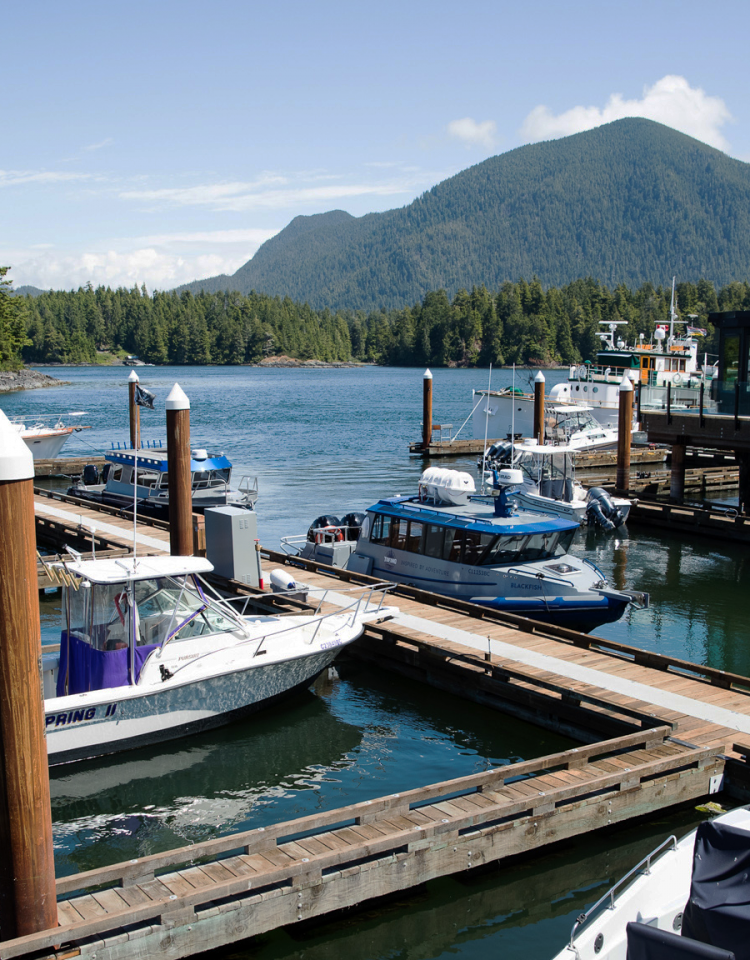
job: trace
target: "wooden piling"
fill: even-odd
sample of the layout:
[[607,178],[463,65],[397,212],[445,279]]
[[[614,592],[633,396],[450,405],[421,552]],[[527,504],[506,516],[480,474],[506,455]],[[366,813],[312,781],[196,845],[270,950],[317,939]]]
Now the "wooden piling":
[[684,497],[685,481],[686,443],[676,443],[672,445],[670,479],[670,499],[681,502]]
[[130,441],[132,449],[136,450],[140,448],[140,406],[136,404],[136,387],[139,382],[139,377],[135,371],[132,369],[128,379],[129,393],[129,411]]
[[428,368],[424,373],[423,380],[423,448],[429,447],[432,437],[432,376],[431,372]]
[[534,386],[534,396],[533,433],[534,439],[543,445],[545,432],[544,427],[545,389],[545,377],[540,370],[535,377]]
[[616,488],[621,491],[628,491],[630,483],[630,455],[632,427],[633,386],[629,377],[623,376],[619,389],[618,440],[616,477]]
[[0,868],[0,926],[3,938],[22,936],[57,927],[57,913],[47,752],[45,736],[41,668],[41,638],[37,583],[33,485],[34,472],[32,455],[5,415],[0,411],[0,613],[0,848],[3,852]]
[[166,414],[170,535],[170,551],[172,555],[193,556],[192,501],[190,461],[190,402],[178,384],[175,384],[165,402]]

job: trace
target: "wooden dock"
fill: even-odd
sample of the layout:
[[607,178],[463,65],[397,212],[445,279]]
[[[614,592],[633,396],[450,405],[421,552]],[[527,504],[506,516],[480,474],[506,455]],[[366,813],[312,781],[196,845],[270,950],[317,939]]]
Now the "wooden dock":
[[[57,880],[59,927],[0,944],[0,957],[79,957],[115,960],[155,955],[175,959],[226,945],[281,926],[295,924],[454,873],[461,873],[603,827],[729,789],[737,797],[750,797],[750,679],[405,587],[398,587],[391,596],[399,611],[392,621],[370,625],[352,653],[402,675],[577,737],[585,744],[575,749],[356,804]],[[294,565],[296,579],[309,587],[311,599],[335,605],[345,602],[344,587],[373,582],[370,578],[303,561]],[[266,568],[289,562],[284,555],[263,551]],[[228,583],[233,591],[254,592],[240,584]]]
[[[576,738],[581,747],[388,796],[58,879],[58,928],[0,943],[0,957],[125,960],[154,955],[175,959],[230,944],[282,926],[296,924],[452,874],[461,873],[600,828],[723,792],[742,800],[750,799],[750,679],[589,635],[400,585],[390,595],[399,612],[388,622],[369,625],[350,655],[410,679]],[[39,531],[90,542],[93,523],[97,550],[132,550],[132,521],[112,511],[41,493],[35,498]],[[284,564],[309,590],[310,602],[341,607],[351,599],[344,589],[377,582],[372,578],[263,550],[265,571]],[[138,529],[139,549],[168,550],[167,525],[145,521]],[[231,592],[254,594],[259,601],[294,610],[304,604],[227,581],[218,584]],[[639,503],[639,508],[680,516],[684,508]],[[744,525],[744,518],[724,517],[722,531]]]
[[97,454],[86,456],[61,457],[53,459],[40,459],[34,461],[34,469],[36,477],[76,477],[81,475],[85,466],[93,463],[100,471],[106,462],[104,456]]

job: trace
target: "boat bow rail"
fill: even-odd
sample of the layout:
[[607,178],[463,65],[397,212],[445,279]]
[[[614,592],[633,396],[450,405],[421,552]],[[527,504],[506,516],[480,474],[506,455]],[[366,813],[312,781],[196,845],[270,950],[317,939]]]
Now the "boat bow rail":
[[677,840],[674,834],[663,841],[622,877],[601,897],[586,911],[580,914],[576,919],[571,930],[570,939],[566,949],[571,951],[576,959],[579,960],[579,954],[575,944],[576,939],[588,924],[601,914],[603,907],[614,911],[617,900],[617,894],[624,891],[637,876],[650,874],[652,864],[665,853],[677,851]]

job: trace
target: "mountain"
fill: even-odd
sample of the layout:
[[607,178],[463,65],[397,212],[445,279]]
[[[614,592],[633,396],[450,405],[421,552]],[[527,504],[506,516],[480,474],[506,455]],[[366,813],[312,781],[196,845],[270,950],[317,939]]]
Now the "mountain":
[[452,296],[457,290],[483,284],[494,290],[507,280],[537,276],[544,285],[562,285],[589,275],[608,285],[668,282],[673,274],[683,281],[712,280],[716,286],[750,277],[750,166],[675,130],[646,119],[629,118],[559,140],[528,145],[491,158],[439,184],[403,208],[356,218],[342,211],[297,218],[264,245],[234,274],[195,282],[179,289],[256,291],[307,302],[315,308],[360,309],[393,308],[418,301],[427,291],[445,288]]
[[31,296],[35,297],[44,293],[45,291],[34,286],[28,285],[25,285],[9,291],[11,295],[24,296]]

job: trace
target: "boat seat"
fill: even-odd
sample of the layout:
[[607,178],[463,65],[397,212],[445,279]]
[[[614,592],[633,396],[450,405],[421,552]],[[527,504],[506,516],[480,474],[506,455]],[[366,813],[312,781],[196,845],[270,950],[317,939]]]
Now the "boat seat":
[[735,960],[735,953],[684,937],[643,923],[629,922],[626,927],[627,943],[626,960],[692,960]]

